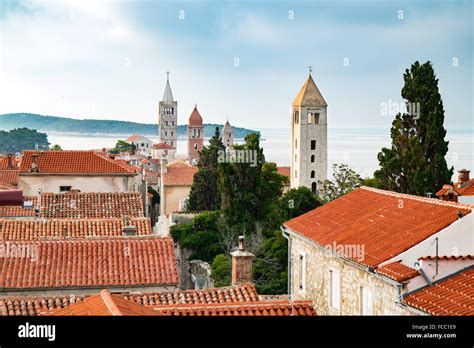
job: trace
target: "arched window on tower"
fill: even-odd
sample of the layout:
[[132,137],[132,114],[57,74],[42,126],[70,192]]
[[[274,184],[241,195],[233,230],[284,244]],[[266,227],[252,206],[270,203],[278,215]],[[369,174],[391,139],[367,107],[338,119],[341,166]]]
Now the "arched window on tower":
[[316,182],[313,182],[311,186],[311,191],[314,193],[316,193],[317,189],[317,185]]
[[311,163],[314,163],[315,161],[315,155],[311,155]]
[[311,171],[311,178],[315,178],[315,171],[313,171],[315,170]]

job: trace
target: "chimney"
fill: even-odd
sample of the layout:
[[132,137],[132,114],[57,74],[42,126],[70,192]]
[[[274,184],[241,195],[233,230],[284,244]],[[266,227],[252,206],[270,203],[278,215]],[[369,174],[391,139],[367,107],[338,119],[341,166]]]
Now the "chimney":
[[126,237],[132,237],[137,235],[137,227],[131,224],[130,219],[127,215],[124,219],[123,236]]
[[458,179],[459,187],[463,187],[465,184],[469,182],[470,178],[470,170],[464,169],[458,171]]
[[39,171],[38,168],[38,154],[32,154],[31,157],[31,167],[30,172],[35,173],[37,173]]
[[240,235],[238,245],[238,250],[231,252],[232,262],[232,285],[235,286],[244,283],[248,283],[253,281],[252,272],[253,259],[256,257],[252,253],[245,251],[244,240],[244,236]]
[[11,170],[15,169],[15,167],[13,159],[13,154],[9,153],[8,155],[7,153],[7,169]]

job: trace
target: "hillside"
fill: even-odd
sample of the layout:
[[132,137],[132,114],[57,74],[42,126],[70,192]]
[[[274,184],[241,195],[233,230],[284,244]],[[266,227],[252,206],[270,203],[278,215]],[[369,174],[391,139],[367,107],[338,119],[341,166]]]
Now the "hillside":
[[[43,132],[52,132],[82,134],[86,135],[99,134],[129,135],[133,134],[156,135],[157,131],[157,125],[113,120],[96,120],[86,119],[82,120],[63,117],[49,116],[45,116],[37,114],[22,113],[0,114],[0,130],[9,130],[17,128],[25,127]],[[247,134],[257,132],[249,129],[234,126],[234,138],[244,138]],[[213,124],[204,124],[204,133],[205,137],[211,137],[214,133],[215,127],[222,129],[223,125]],[[178,125],[178,137],[186,137],[187,125]]]

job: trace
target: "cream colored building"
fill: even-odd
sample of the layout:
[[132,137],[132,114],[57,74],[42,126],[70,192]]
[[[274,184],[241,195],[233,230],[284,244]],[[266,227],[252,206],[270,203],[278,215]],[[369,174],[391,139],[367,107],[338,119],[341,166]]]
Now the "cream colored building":
[[178,212],[185,211],[187,202],[191,188],[194,179],[194,175],[197,171],[197,167],[193,166],[186,162],[182,161],[175,161],[165,166],[162,165],[163,170],[161,175],[160,204],[161,205],[160,209],[161,215],[169,216],[173,212]]

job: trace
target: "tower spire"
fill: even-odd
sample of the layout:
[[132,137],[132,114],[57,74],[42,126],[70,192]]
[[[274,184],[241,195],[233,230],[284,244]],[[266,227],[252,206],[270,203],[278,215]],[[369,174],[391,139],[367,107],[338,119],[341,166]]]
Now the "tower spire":
[[308,67],[309,71],[309,75],[311,75],[313,67],[310,65]]
[[165,87],[165,89],[162,101],[167,104],[173,103],[174,101],[170,85],[169,80],[169,73],[170,75],[169,69],[167,72],[166,70],[167,77],[167,81]]
[[166,71],[167,77],[167,82],[169,82],[169,74],[170,74],[169,70]]

